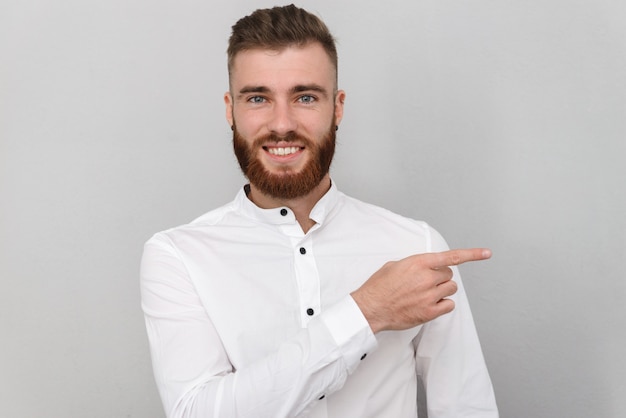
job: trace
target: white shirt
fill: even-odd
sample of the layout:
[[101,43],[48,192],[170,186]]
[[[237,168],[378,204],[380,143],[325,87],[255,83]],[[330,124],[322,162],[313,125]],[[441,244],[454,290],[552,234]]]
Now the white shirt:
[[453,296],[456,310],[419,327],[404,331],[384,331],[375,335],[350,294],[386,262],[418,253],[443,251],[449,249],[441,236],[427,224],[411,220],[344,195],[333,186],[309,214],[316,223],[305,235],[290,208],[259,209],[240,191],[233,202],[210,212],[186,225],[156,234],[146,243],[141,268],[142,301],[156,382],[168,417],[327,417],[331,418],[368,417],[399,418],[417,417],[419,403],[420,415],[432,418],[498,417],[494,394],[458,270],[453,268],[459,291]]

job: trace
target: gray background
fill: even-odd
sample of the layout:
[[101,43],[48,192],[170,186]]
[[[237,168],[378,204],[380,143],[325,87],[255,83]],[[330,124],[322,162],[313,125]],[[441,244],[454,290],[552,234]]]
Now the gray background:
[[[626,417],[626,322],[624,264],[626,257],[626,138],[626,2],[603,0],[487,1],[299,1],[324,19],[340,41],[340,86],[348,93],[332,175],[342,191],[435,225],[453,247],[491,246],[494,259],[462,268],[503,417]],[[0,12],[0,415],[10,417],[163,417],[151,374],[138,290],[138,266],[144,241],[157,231],[186,222],[232,198],[243,181],[230,148],[230,131],[225,121],[222,96],[227,87],[225,49],[232,22],[256,8],[275,4],[262,1],[166,1],[2,0]]]

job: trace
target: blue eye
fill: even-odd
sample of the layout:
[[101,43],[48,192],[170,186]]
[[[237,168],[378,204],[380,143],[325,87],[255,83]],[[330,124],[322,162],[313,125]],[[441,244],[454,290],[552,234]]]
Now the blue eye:
[[302,95],[304,96],[300,96],[298,100],[302,103],[310,104],[316,101],[316,97],[315,97],[311,95]]
[[260,96],[253,96],[248,99],[248,101],[255,104],[259,104],[265,102],[265,98]]

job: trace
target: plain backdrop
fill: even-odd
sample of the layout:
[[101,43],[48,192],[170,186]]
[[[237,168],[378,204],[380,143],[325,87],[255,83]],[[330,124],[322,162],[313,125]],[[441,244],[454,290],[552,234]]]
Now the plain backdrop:
[[[495,253],[491,261],[461,267],[503,418],[626,417],[626,282],[623,268],[626,257],[626,3],[617,0],[469,1],[308,1],[297,2],[322,17],[337,37],[340,59],[340,87],[347,91],[345,118],[340,129],[332,176],[343,192],[414,218],[426,220],[443,233],[452,247],[489,246]],[[225,48],[231,24],[254,9],[275,5],[267,1],[65,0],[1,0],[0,15],[0,416],[13,418],[164,417],[152,377],[138,289],[138,268],[144,242],[155,232],[186,222],[232,199],[243,182],[231,150],[231,132],[225,120],[222,96],[227,88]]]

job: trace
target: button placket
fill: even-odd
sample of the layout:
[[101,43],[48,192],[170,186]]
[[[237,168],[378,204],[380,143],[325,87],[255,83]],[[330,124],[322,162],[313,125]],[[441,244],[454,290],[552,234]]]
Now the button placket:
[[306,237],[298,239],[292,239],[292,243],[294,251],[294,263],[295,275],[298,283],[301,321],[303,327],[315,316],[320,313],[320,280],[312,248],[312,237],[308,234]]

